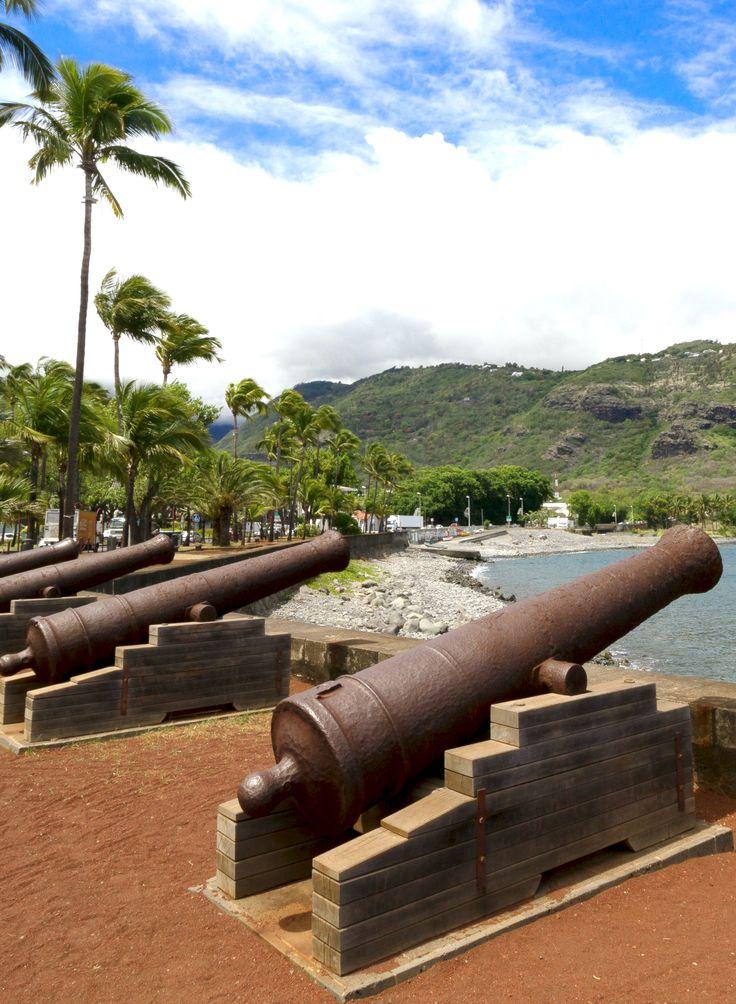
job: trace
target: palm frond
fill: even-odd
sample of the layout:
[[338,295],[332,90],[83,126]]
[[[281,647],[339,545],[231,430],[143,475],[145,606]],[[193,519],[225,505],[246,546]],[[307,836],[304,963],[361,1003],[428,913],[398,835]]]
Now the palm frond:
[[[31,39],[18,29],[6,23],[0,23],[0,69],[6,60],[16,67],[31,84],[39,96],[47,95],[54,80],[54,70],[51,63],[43,52]],[[17,4],[22,0],[13,0]]]
[[108,202],[117,218],[122,218],[124,214],[121,205],[110,188],[107,182],[100,172],[98,168],[94,169],[92,181],[92,186],[94,194],[102,196]]
[[161,183],[175,190],[184,198],[191,196],[191,189],[180,167],[169,159],[148,154],[144,154],[122,145],[112,145],[104,148],[101,153],[100,159],[103,163],[110,159],[119,167],[128,172],[145,178],[157,184]]
[[17,13],[23,14],[27,18],[33,17],[37,12],[38,5],[37,0],[4,0],[6,14]]

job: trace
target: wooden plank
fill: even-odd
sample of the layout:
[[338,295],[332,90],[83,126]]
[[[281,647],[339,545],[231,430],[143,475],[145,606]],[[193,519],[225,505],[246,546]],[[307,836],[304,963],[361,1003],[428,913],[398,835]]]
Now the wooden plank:
[[[522,818],[540,815],[566,805],[585,801],[598,794],[629,787],[674,769],[675,761],[674,746],[671,737],[667,737],[658,745],[568,771],[549,775],[538,780],[508,788],[492,794],[487,799],[487,815],[497,821],[501,813],[503,818]],[[475,811],[475,799],[444,788],[447,793],[442,803],[436,798],[436,806],[427,798],[383,819],[382,826],[405,837],[414,837],[472,817]],[[690,752],[686,752],[683,764],[686,770],[691,769],[692,757]]]
[[268,871],[302,860],[311,860],[313,856],[323,851],[333,843],[329,838],[311,836],[309,840],[299,844],[235,861],[221,853],[217,852],[217,868],[233,879],[238,879]]
[[697,821],[693,812],[680,811],[678,805],[678,813],[670,818],[662,821],[658,824],[642,831],[630,835],[625,842],[631,851],[638,851],[669,839],[693,828]]
[[382,827],[403,837],[414,837],[465,822],[475,815],[476,800],[445,787],[437,789],[427,796],[381,819]]
[[[451,866],[430,870],[425,874],[405,882],[392,883],[379,891],[370,895],[354,897],[348,902],[342,904],[338,895],[335,901],[322,895],[319,890],[327,877],[313,870],[313,913],[336,928],[344,928],[395,910],[407,904],[458,886],[476,881],[476,867],[474,857],[464,855]],[[538,874],[538,869],[523,862],[507,869],[489,872],[486,877],[486,892],[492,892],[517,883]]]
[[232,899],[238,899],[256,894],[286,884],[308,878],[310,873],[311,863],[309,857],[285,866],[236,880],[218,869],[216,873],[218,888]]
[[238,800],[234,799],[221,805],[218,809],[217,820],[217,831],[234,841],[246,839],[304,824],[303,820],[297,813],[291,800],[286,801],[272,811],[269,815],[262,817],[250,817],[241,809]]
[[527,746],[570,735],[571,730],[592,731],[616,722],[629,722],[633,719],[657,712],[651,699],[639,702],[629,702],[579,715],[573,718],[566,718],[544,722],[538,725],[524,724],[519,728],[493,723],[491,727],[491,739],[517,747]]
[[482,896],[426,918],[416,923],[341,952],[331,948],[318,937],[313,937],[313,953],[318,960],[339,975],[344,975],[370,963],[375,962],[464,924],[502,909],[513,903],[520,902],[534,895],[539,884],[533,880],[527,880],[517,885]]
[[25,737],[30,742],[37,742],[54,739],[59,739],[107,732],[132,727],[147,726],[160,724],[165,716],[152,714],[147,716],[140,715],[133,721],[119,718],[101,718],[96,721],[78,722],[72,721],[43,723],[35,723],[31,720],[26,719],[25,726]]
[[97,597],[91,596],[69,596],[65,597],[55,597],[45,598],[41,597],[16,599],[10,602],[10,616],[14,615],[28,619],[35,616],[47,616],[68,609],[81,607],[98,601]]
[[[525,845],[531,840],[564,841],[572,829],[572,835],[590,825],[606,828],[609,824],[602,816],[608,811],[627,818],[649,811],[649,802],[656,808],[676,797],[673,768],[672,774],[663,774],[649,782],[620,790],[515,824],[512,816],[507,825],[501,815],[494,816],[487,832],[486,855],[490,856],[507,847]],[[324,855],[315,858],[314,869],[342,881],[394,864],[407,857],[406,840],[385,828],[380,829],[356,838]],[[473,820],[466,821],[410,839],[412,849],[408,854],[419,856],[451,844],[464,842],[473,835]]]
[[644,715],[627,723],[627,735],[622,738],[622,726],[616,723],[599,728],[581,731],[530,746],[518,747],[492,740],[457,747],[445,752],[445,769],[471,777],[483,775],[487,776],[503,770],[542,760],[547,761],[562,754],[599,746],[607,742],[634,741],[635,736],[674,726],[688,728],[690,721],[690,710],[687,705],[675,704],[670,701],[659,701],[659,712],[653,715]]
[[166,647],[184,644],[199,644],[206,641],[216,640],[231,641],[240,637],[247,638],[265,633],[265,621],[262,617],[243,617],[204,623],[190,621],[152,625],[149,630],[149,642],[160,647]]
[[266,819],[281,817],[288,813],[295,816],[295,805],[292,799],[287,799],[272,809],[267,817],[252,817],[241,807],[238,799],[234,798],[226,802],[220,803],[217,810],[218,816],[222,816],[236,823],[259,823]]
[[656,687],[654,683],[642,683],[620,679],[602,684],[592,684],[585,693],[577,695],[543,694],[532,697],[493,704],[490,709],[490,720],[492,724],[504,725],[518,729],[525,725],[536,726],[553,721],[569,720],[596,711],[618,707],[627,703],[639,703],[645,701],[650,704],[650,713],[656,712]]
[[234,861],[239,861],[248,858],[313,840],[317,836],[314,830],[303,825],[286,828],[257,836],[252,836],[235,840],[231,839],[221,832],[217,832],[216,846],[217,850]]
[[228,665],[244,660],[261,657],[270,653],[291,651],[289,643],[285,639],[289,636],[271,635],[263,636],[251,640],[241,646],[214,642],[210,645],[195,646],[191,645],[158,647],[146,644],[115,649],[115,667],[127,669],[131,675],[151,668],[157,672],[179,672],[181,667],[202,665],[206,666],[223,664]]
[[566,784],[570,773],[576,771],[605,772],[612,761],[619,760],[624,764],[631,758],[636,761],[649,756],[658,756],[657,750],[661,747],[674,750],[674,729],[667,728],[655,733],[647,734],[645,746],[641,736],[636,737],[636,741],[621,741],[607,746],[605,752],[593,747],[563,757],[524,766],[484,777],[471,778],[445,771],[445,779],[448,787],[468,797],[473,797],[476,791],[485,787],[488,796],[496,804],[504,804],[506,799],[514,797],[514,792],[523,785],[547,782],[553,784],[558,777],[562,785]]
[[[383,896],[396,889],[398,895],[403,884],[451,869],[464,863],[475,872],[476,842],[472,839],[444,847],[434,852],[407,857],[385,867],[370,871],[355,878],[339,881],[318,870],[313,870],[313,888],[315,893],[341,907],[370,896]],[[687,814],[690,829],[694,824],[694,800],[689,801],[688,814],[679,813],[676,803],[625,821],[576,840],[572,844],[552,847],[537,854],[533,848],[524,848],[518,861],[514,861],[510,850],[487,859],[487,876],[492,877],[495,873],[509,874],[510,870],[522,869],[525,874],[542,873],[552,868],[623,840],[630,835],[662,825]],[[414,842],[406,842],[410,853]]]
[[[129,702],[126,715],[121,714],[119,699],[101,698],[87,704],[67,704],[57,709],[51,701],[37,707],[30,702],[31,694],[27,696],[26,715],[26,728],[31,720],[40,727],[56,722],[75,723],[86,726],[100,722],[104,719],[111,721],[111,727],[131,727],[143,719],[148,723],[151,716],[162,718],[168,713],[198,708],[215,707],[238,703],[254,707],[267,706],[279,696],[274,687],[252,689],[245,687],[209,690],[203,690],[191,696],[175,696],[135,703]],[[121,720],[119,726],[112,724],[117,719]]]
[[[340,952],[359,947],[391,932],[399,931],[448,911],[463,904],[481,899],[487,902],[489,896],[493,898],[495,894],[504,895],[503,888],[479,897],[477,883],[473,880],[405,904],[398,908],[342,928],[334,927],[318,915],[313,915],[312,927],[314,936],[332,948]],[[513,888],[523,887],[531,889],[530,895],[537,891],[541,876],[537,875],[533,881],[529,879],[516,884]]]

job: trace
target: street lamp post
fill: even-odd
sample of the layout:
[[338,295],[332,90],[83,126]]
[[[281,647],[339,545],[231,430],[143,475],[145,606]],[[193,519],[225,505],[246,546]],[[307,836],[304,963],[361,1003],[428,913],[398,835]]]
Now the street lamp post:
[[524,501],[522,496],[519,500],[520,504],[520,514],[523,518],[524,514]]
[[507,500],[507,516],[506,521],[508,525],[512,522],[511,511],[511,497],[508,492],[506,496]]
[[468,525],[469,530],[471,526],[471,499],[470,495],[466,496],[468,505],[467,513]]
[[422,496],[420,492],[416,492],[419,501],[418,504],[419,511],[419,515],[422,521],[422,529],[424,526],[424,520],[422,512]]

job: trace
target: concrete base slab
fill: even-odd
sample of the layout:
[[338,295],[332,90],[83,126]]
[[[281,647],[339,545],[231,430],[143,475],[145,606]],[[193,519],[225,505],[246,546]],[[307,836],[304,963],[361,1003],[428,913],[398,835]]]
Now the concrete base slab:
[[21,755],[30,751],[58,748],[80,743],[128,738],[146,733],[168,730],[188,725],[252,715],[271,714],[274,708],[270,707],[244,711],[206,712],[202,714],[195,714],[154,725],[134,727],[49,740],[31,742],[26,739],[23,722],[0,726],[0,748],[16,755]]
[[221,910],[243,923],[273,946],[341,1002],[376,994],[423,971],[436,963],[453,957],[497,936],[589,898],[606,889],[643,873],[690,858],[734,850],[733,833],[727,827],[699,823],[695,831],[639,852],[632,852],[616,846],[546,874],[535,897],[513,908],[425,943],[385,961],[343,977],[336,976],[312,959],[311,910],[312,883],[310,879],[238,900],[230,900],[219,891],[213,877],[203,888],[204,895]]

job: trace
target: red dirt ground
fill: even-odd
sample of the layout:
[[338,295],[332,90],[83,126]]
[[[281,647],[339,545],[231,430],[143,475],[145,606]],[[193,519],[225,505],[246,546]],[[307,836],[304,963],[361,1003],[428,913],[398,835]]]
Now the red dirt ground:
[[[16,757],[0,753],[2,936],[0,940],[0,1000],[10,1002],[207,1002],[251,1000],[260,1004],[309,1004],[334,1000],[245,927],[219,912],[197,892],[188,891],[213,874],[216,804],[231,797],[245,772],[269,764],[268,718],[264,715],[137,737]],[[636,879],[574,907],[481,946],[460,958],[437,966],[375,999],[385,1002],[513,1002],[559,1004],[574,1002],[722,1002],[736,1000],[736,855],[729,854],[686,862]],[[704,792],[698,797],[699,815],[736,826],[736,801]]]

